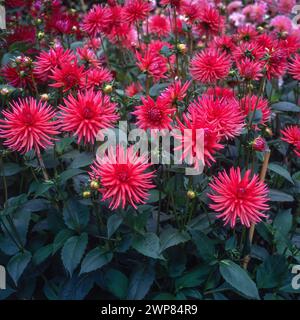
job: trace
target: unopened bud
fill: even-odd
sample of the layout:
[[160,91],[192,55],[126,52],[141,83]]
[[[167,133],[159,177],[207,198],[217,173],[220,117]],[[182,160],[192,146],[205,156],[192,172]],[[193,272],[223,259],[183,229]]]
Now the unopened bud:
[[103,89],[104,93],[109,94],[113,91],[113,89],[112,85],[105,85],[105,87]]
[[251,144],[252,144],[252,148],[256,151],[262,152],[266,150],[267,146],[267,144],[264,138],[263,138],[259,136],[259,137],[256,138]]
[[90,198],[91,194],[91,192],[89,191],[84,191],[82,194],[83,198],[88,199],[86,198]]
[[185,54],[187,51],[187,46],[185,44],[181,43],[179,43],[178,45],[177,43],[177,47],[178,51],[182,54]]
[[96,190],[98,190],[100,186],[99,182],[95,180],[94,180],[92,181],[91,181],[90,185],[91,189]]
[[192,200],[193,199],[195,199],[196,195],[196,194],[193,190],[189,190],[188,192],[187,190],[187,197]]

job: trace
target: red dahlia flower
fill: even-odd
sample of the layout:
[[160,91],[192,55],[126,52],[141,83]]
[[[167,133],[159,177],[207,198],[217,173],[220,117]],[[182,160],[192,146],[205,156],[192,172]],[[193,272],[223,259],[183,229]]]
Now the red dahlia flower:
[[138,127],[145,130],[150,129],[171,129],[171,121],[172,121],[171,117],[176,110],[165,104],[165,102],[159,98],[158,98],[156,102],[150,97],[145,97],[147,98],[142,97],[141,99],[143,104],[135,107],[135,111],[131,113],[137,117],[137,123],[136,123]]
[[295,150],[294,150],[297,156],[300,157],[300,127],[298,126],[288,126],[283,130],[281,132],[283,136],[282,140],[294,146],[295,148]]
[[84,139],[84,143],[93,143],[100,129],[111,128],[115,122],[120,118],[116,113],[116,104],[111,102],[108,96],[103,95],[101,91],[95,92],[91,89],[84,92],[78,92],[77,98],[70,94],[64,101],[65,106],[60,106],[61,114],[59,117],[61,123],[61,127],[63,131],[74,133],[74,135],[78,136],[78,144]]
[[268,100],[258,97],[254,95],[250,96],[251,95],[247,95],[247,96],[241,99],[240,102],[240,107],[243,112],[246,116],[252,117],[254,116],[250,114],[255,111],[261,112],[262,116],[260,120],[259,124],[264,125],[270,120],[271,115],[271,111],[268,105]]
[[248,58],[246,58],[236,62],[238,71],[241,77],[248,81],[251,80],[258,80],[263,77],[263,63],[259,61],[253,61]]
[[138,157],[132,147],[128,148],[126,152],[123,147],[119,146],[115,152],[112,148],[108,151],[108,155],[103,158],[97,157],[97,159],[91,167],[92,171],[90,175],[92,179],[99,180],[101,185],[102,201],[109,200],[110,202],[109,207],[114,210],[120,206],[124,208],[127,204],[131,205],[135,208],[137,208],[137,204],[144,204],[148,197],[149,196],[148,191],[154,187],[151,181],[154,175],[154,171],[146,172],[150,165],[151,164],[146,163],[146,158],[142,156]]
[[205,95],[190,104],[189,110],[193,109],[199,118],[203,118],[205,120],[210,123],[214,123],[218,132],[219,136],[228,139],[238,136],[241,132],[244,126],[245,117],[240,111],[238,103],[235,99],[231,99],[215,98],[209,95]]
[[165,73],[167,72],[167,59],[161,55],[152,51],[148,50],[147,49],[143,56],[138,52],[136,52],[137,64],[140,69],[142,72],[146,72],[157,81],[161,79],[166,77]]
[[87,70],[85,76],[82,80],[81,83],[81,88],[84,89],[89,89],[95,87],[101,87],[104,83],[112,81],[113,77],[111,73],[107,68],[102,67],[98,67],[96,68],[91,68]]
[[30,97],[31,98],[20,99],[11,103],[12,111],[5,110],[2,112],[4,116],[4,120],[0,119],[0,137],[5,139],[4,145],[8,146],[11,150],[20,152],[23,154],[33,149],[37,152],[52,145],[54,140],[52,136],[58,134],[57,127],[57,121],[51,121],[55,116],[55,112],[44,102],[37,102],[34,98]]
[[39,55],[34,63],[34,73],[37,78],[42,81],[47,81],[52,73],[56,67],[61,67],[65,64],[70,64],[74,59],[75,61],[75,56],[70,49],[64,50],[61,46],[56,48],[52,48],[48,51],[42,51]]
[[153,15],[149,20],[149,32],[154,34],[160,37],[164,37],[169,35],[170,31],[171,31],[170,24],[166,17],[162,15]]
[[186,82],[182,85],[180,80],[177,80],[169,86],[161,93],[160,98],[167,104],[171,105],[175,105],[178,103],[177,102],[181,101],[186,97],[187,91],[189,87],[191,82],[189,81]]
[[[217,151],[224,147],[220,144],[220,137],[217,130],[216,124],[209,122],[205,118],[200,118],[194,108],[191,108],[188,112],[183,114],[183,123],[177,118],[178,128],[182,133],[181,141],[182,145],[180,148],[183,152],[182,159],[191,164],[196,159],[195,165],[197,167],[198,161],[202,161],[206,165],[210,166],[211,162],[215,162],[214,155]],[[197,140],[197,130],[201,130],[201,128],[204,132],[204,143],[203,150],[204,154],[200,155],[198,148],[199,147]],[[203,157],[202,159],[197,159],[197,155]]]
[[149,13],[151,9],[151,7],[150,3],[146,0],[126,0],[125,3],[123,11],[123,20],[129,23],[134,23],[145,20]]
[[109,9],[100,5],[94,5],[85,16],[83,20],[82,26],[82,30],[86,32],[91,36],[95,37],[98,34],[106,31],[111,17],[111,13]]
[[218,212],[218,218],[222,218],[225,223],[225,225],[230,224],[231,228],[234,228],[238,220],[247,227],[250,227],[252,223],[257,223],[266,216],[263,212],[270,209],[267,203],[268,199],[268,189],[265,183],[259,180],[257,174],[250,178],[251,171],[247,170],[243,176],[242,176],[240,167],[236,168],[231,168],[228,175],[225,170],[219,173],[210,184],[213,193],[207,195],[212,199],[213,204],[210,204],[210,208]]
[[297,54],[292,60],[289,64],[288,70],[290,74],[291,74],[294,79],[300,81],[300,54]]
[[230,57],[225,53],[220,53],[219,51],[211,49],[207,49],[197,54],[192,60],[190,67],[190,71],[193,79],[206,83],[211,84],[215,83],[219,80],[224,79],[228,74],[230,70],[231,64]]
[[52,76],[49,77],[55,81],[55,83],[51,84],[50,85],[50,86],[58,88],[63,88],[64,93],[65,92],[71,89],[74,89],[79,87],[82,81],[85,77],[84,66],[78,66],[77,61],[72,62],[74,63],[70,63],[64,64],[60,67],[55,68],[52,72]]
[[199,12],[199,20],[196,25],[196,29],[201,35],[212,36],[218,35],[223,33],[225,28],[225,21],[224,17],[220,15],[217,9],[212,7],[212,6],[207,5],[207,6],[202,7],[200,11]]

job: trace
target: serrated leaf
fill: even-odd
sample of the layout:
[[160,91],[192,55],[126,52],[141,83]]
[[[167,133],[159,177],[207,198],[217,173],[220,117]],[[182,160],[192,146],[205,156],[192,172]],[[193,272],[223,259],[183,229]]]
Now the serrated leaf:
[[187,232],[182,232],[176,229],[172,228],[168,228],[162,232],[160,236],[161,248],[160,247],[161,252],[162,252],[168,248],[176,245],[180,243],[183,243],[189,240],[190,238]]
[[87,254],[83,260],[81,265],[81,269],[80,274],[91,272],[101,268],[102,267],[107,264],[112,260],[113,256],[113,254],[102,248],[98,247],[96,247],[88,253]]
[[135,267],[132,271],[131,276],[129,282],[127,299],[130,300],[143,300],[149,291],[154,281],[155,277],[155,270],[153,264],[148,262],[146,265],[138,265],[136,269]]
[[289,172],[281,165],[279,165],[274,163],[270,163],[268,167],[269,169],[270,170],[285,178],[287,180],[293,184],[294,184],[294,182]]
[[132,246],[133,248],[142,254],[146,256],[151,257],[155,259],[159,258],[160,250],[160,243],[159,239],[156,234],[152,233],[147,233],[143,235],[138,235],[134,238]]
[[76,200],[71,198],[66,202],[64,207],[63,210],[63,217],[66,225],[71,229],[77,231],[84,229],[87,225],[89,221],[89,209],[88,207],[83,205]]
[[29,251],[25,251],[17,254],[10,259],[7,266],[7,270],[16,285],[18,284],[18,281],[30,261],[32,256],[30,252]]
[[219,268],[221,274],[225,281],[235,289],[247,297],[254,299],[260,299],[256,285],[253,280],[249,277],[248,273],[238,265],[232,261],[228,260],[221,260]]
[[123,221],[123,217],[118,214],[114,214],[110,216],[107,221],[107,230],[108,238],[110,238],[116,231],[122,223]]
[[73,231],[72,231],[68,229],[64,229],[60,231],[56,236],[53,243],[53,248],[52,255],[54,255],[65,243],[73,234]]
[[104,276],[107,290],[113,294],[115,296],[120,299],[125,299],[127,295],[129,281],[125,274],[115,269],[109,269],[105,274]]
[[68,239],[64,246],[63,247],[61,255],[63,263],[65,267],[71,276],[81,260],[85,251],[88,241],[88,236],[85,232],[79,236],[74,236]]
[[40,248],[34,253],[33,258],[33,263],[36,265],[38,265],[45,261],[52,253],[53,249],[52,243],[48,245]]
[[70,168],[80,168],[85,167],[89,165],[94,161],[95,157],[92,153],[83,152],[76,156],[76,157],[73,161],[70,166]]

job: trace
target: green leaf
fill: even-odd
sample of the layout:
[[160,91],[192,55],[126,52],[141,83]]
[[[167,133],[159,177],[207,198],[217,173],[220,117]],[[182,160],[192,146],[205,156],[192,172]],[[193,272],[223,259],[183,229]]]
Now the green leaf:
[[159,258],[160,250],[160,244],[159,239],[156,234],[152,233],[147,233],[143,235],[138,235],[134,238],[132,246],[133,248],[142,254],[146,256],[151,257],[155,259]]
[[85,228],[88,224],[89,220],[89,209],[88,207],[83,205],[74,199],[70,198],[66,203],[63,209],[63,216],[65,223],[69,228],[73,230],[78,231]]
[[270,170],[285,178],[287,180],[293,184],[294,184],[294,182],[289,172],[281,165],[276,164],[274,163],[270,163],[268,167],[269,169]]
[[36,265],[38,265],[45,261],[52,253],[53,251],[53,245],[51,244],[48,245],[40,248],[34,253],[33,258],[33,263]]
[[270,189],[269,192],[270,201],[277,202],[293,202],[294,200],[293,196],[284,192],[278,190]]
[[127,299],[130,300],[140,300],[144,299],[151,287],[154,281],[155,277],[155,272],[154,265],[148,262],[144,265],[138,265],[137,268],[134,268],[131,275],[129,282]]
[[192,237],[195,244],[200,257],[205,261],[212,261],[216,259],[215,254],[215,246],[213,241],[201,231],[192,231]]
[[88,253],[87,254],[83,260],[81,265],[81,269],[80,274],[87,273],[101,268],[112,260],[113,256],[113,254],[102,248],[98,247],[96,247]]
[[[149,197],[147,201],[145,202],[150,203],[154,203],[159,201],[159,190],[155,189],[153,189],[149,191],[150,196]],[[161,199],[164,199],[166,195],[162,192],[161,195]]]
[[21,168],[18,164],[12,163],[4,163],[1,172],[0,170],[1,175],[8,176],[12,176],[22,171],[22,166]]
[[84,173],[85,173],[85,171],[78,169],[74,168],[76,169],[69,169],[63,172],[60,176],[60,180],[62,184],[66,183],[67,181],[68,180],[72,178],[77,175]]
[[274,220],[273,225],[275,227],[276,231],[277,232],[284,236],[287,236],[290,231],[292,227],[293,219],[293,217],[291,213],[291,209],[287,209],[289,210],[280,211],[276,216]]
[[175,282],[176,291],[179,291],[184,288],[191,288],[199,286],[204,283],[212,269],[212,267],[210,266],[205,265],[196,268],[187,272],[182,276],[176,279]]
[[68,229],[64,229],[60,231],[56,236],[53,243],[53,248],[52,255],[54,255],[65,243],[73,234],[73,231],[72,231]]
[[289,102],[280,102],[273,104],[272,107],[273,110],[287,112],[300,112],[300,106],[299,108],[296,104]]
[[280,255],[270,255],[257,269],[256,279],[258,287],[261,288],[268,289],[277,287],[282,286],[288,272],[288,268],[286,260],[284,256]]
[[93,162],[95,157],[93,153],[90,153],[85,152],[81,153],[77,156],[76,157],[73,161],[70,166],[70,168],[80,168],[85,167],[89,165]]
[[11,277],[16,285],[18,284],[18,281],[30,261],[32,256],[30,252],[29,251],[25,251],[17,254],[10,259],[7,266],[7,269]]
[[110,216],[107,221],[107,233],[109,239],[116,231],[122,223],[123,221],[123,217],[118,214],[114,214]]
[[220,263],[220,272],[225,281],[229,284],[235,289],[239,292],[247,297],[254,299],[260,299],[256,285],[253,281],[249,276],[247,272],[238,265],[232,261],[228,260],[222,260]]
[[186,232],[182,232],[176,229],[172,228],[168,228],[162,232],[160,236],[161,246],[160,250],[162,252],[168,248],[176,245],[180,243],[183,243],[189,240],[190,238],[188,233]]
[[106,283],[106,287],[109,292],[110,292],[115,296],[120,299],[125,299],[127,295],[129,282],[128,278],[121,272],[115,269],[110,269],[105,273],[104,278]]
[[88,241],[88,236],[85,232],[79,236],[74,236],[68,239],[64,246],[63,247],[61,255],[63,263],[65,267],[72,277],[73,272],[76,268],[80,262],[82,258],[86,248]]

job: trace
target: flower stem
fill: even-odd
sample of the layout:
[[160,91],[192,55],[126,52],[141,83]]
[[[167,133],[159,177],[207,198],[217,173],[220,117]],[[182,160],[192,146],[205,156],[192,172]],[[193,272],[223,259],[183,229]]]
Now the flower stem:
[[37,149],[36,152],[39,163],[43,173],[44,178],[47,182],[49,180],[49,176],[46,169],[42,156],[39,149]]

